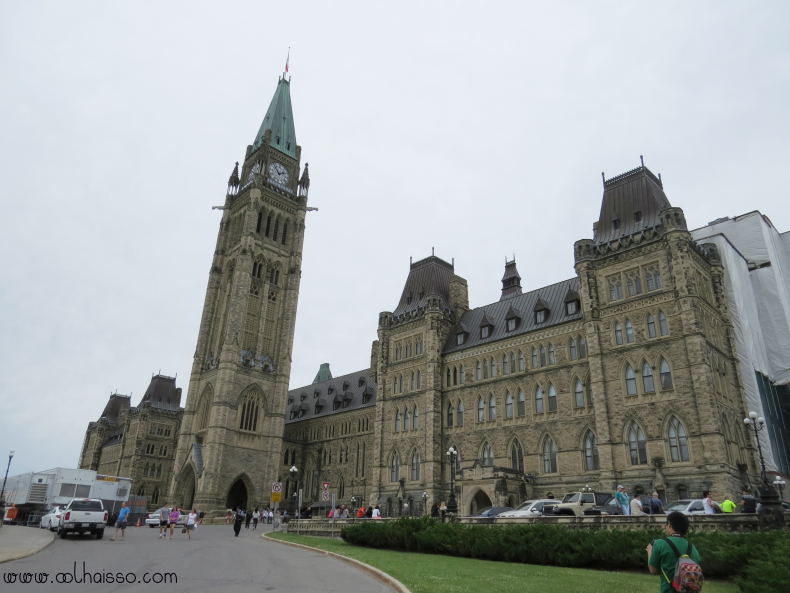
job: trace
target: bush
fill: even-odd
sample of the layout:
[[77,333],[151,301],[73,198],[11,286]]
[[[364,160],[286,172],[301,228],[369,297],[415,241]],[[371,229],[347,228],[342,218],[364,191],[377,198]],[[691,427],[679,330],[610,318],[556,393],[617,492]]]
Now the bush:
[[[644,530],[569,529],[562,526],[546,524],[486,526],[445,523],[427,517],[418,519],[403,518],[396,521],[369,521],[346,527],[341,532],[342,539],[351,545],[428,553],[443,554],[489,560],[570,567],[616,570],[647,570],[645,546],[654,539],[665,537],[664,529]],[[689,533],[689,539],[701,554],[703,573],[708,577],[741,577],[744,582],[764,583],[759,591],[771,591],[773,580],[787,582],[790,571],[790,533],[784,531],[747,533]]]

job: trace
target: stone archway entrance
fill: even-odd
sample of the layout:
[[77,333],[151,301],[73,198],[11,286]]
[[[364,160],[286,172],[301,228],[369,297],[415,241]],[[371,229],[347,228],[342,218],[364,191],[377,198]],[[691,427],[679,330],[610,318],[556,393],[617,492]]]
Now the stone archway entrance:
[[247,487],[242,479],[238,479],[231,487],[228,493],[226,504],[229,509],[241,508],[245,510],[247,509],[248,497]]
[[481,510],[485,508],[493,506],[492,502],[488,496],[483,490],[479,490],[475,495],[472,500],[470,504],[470,515],[475,515]]
[[196,483],[194,471],[190,467],[186,467],[182,475],[176,492],[177,501],[173,501],[186,509],[191,509],[193,505],[196,487]]

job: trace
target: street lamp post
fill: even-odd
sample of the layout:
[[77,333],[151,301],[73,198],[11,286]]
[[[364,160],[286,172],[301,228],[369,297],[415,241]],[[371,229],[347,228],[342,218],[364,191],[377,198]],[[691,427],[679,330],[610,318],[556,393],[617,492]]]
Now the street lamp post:
[[446,453],[449,461],[450,477],[451,486],[450,493],[447,504],[447,514],[458,514],[458,505],[455,497],[454,484],[455,466],[458,453],[456,449],[451,446],[449,450]]
[[356,498],[352,495],[351,499],[350,500],[352,508],[352,510],[350,514],[350,518],[352,518],[356,517],[355,509],[356,503]]
[[[291,482],[293,485],[293,500],[294,508],[296,508],[297,495],[298,491],[298,482],[296,481],[298,474],[298,468],[294,465],[290,468],[289,473],[291,478]],[[298,515],[298,510],[293,514]]]
[[16,451],[12,450],[9,453],[8,463],[2,487],[0,491],[0,525],[2,525],[2,521],[4,517],[5,501],[4,494],[7,478],[9,472],[10,466],[11,461]]
[[744,418],[744,423],[749,431],[754,433],[754,436],[757,442],[758,451],[761,467],[761,478],[762,484],[759,488],[761,503],[766,509],[780,506],[779,497],[773,484],[768,482],[765,466],[765,462],[759,437],[759,432],[765,429],[765,419],[753,411],[749,411],[748,417]]
[[423,506],[424,514],[428,514],[427,509],[427,498],[428,496],[426,491],[425,490],[422,494]]
[[783,498],[783,491],[784,487],[786,484],[786,482],[778,477],[776,477],[774,482],[773,483],[774,487],[779,488],[780,498],[784,499]]

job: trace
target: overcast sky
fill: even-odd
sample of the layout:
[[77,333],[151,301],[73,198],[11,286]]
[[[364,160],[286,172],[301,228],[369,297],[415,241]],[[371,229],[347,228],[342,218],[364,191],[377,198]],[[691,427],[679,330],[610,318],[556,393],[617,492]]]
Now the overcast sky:
[[308,214],[290,388],[310,383],[322,361],[338,376],[367,367],[379,312],[396,307],[412,257],[455,258],[456,273],[468,279],[472,307],[498,301],[505,258],[515,255],[525,291],[573,277],[573,241],[591,237],[602,197],[601,171],[609,178],[638,166],[640,153],[651,170],[662,175],[669,202],[684,209],[690,227],[759,209],[782,231],[790,230],[786,175],[790,158],[790,46],[788,2],[440,2],[46,2],[6,0],[0,4],[0,396],[0,461],[10,448],[17,452],[10,474],[76,464],[87,424],[98,419],[111,392],[130,394],[136,406],[155,372],[175,376],[185,395],[218,226],[229,174],[256,135],[291,47],[291,87],[297,139],[311,174],[310,205],[321,209]]

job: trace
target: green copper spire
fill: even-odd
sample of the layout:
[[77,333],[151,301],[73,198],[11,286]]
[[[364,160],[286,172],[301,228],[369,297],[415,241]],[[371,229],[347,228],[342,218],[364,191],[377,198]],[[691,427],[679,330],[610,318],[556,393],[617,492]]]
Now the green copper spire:
[[253,144],[253,150],[257,150],[263,142],[264,136],[267,130],[272,130],[270,146],[296,159],[296,141],[290,93],[290,84],[285,78],[281,78],[278,83],[276,91]]
[[313,384],[329,380],[333,379],[331,372],[329,368],[329,363],[322,363],[318,372],[313,382]]

